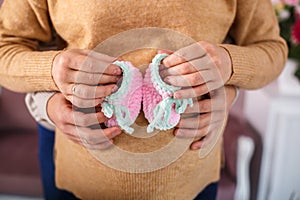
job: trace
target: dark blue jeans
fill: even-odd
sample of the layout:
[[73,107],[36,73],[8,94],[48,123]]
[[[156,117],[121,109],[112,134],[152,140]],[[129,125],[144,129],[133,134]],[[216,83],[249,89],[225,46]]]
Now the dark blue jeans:
[[39,134],[39,157],[41,173],[43,187],[44,197],[47,200],[70,200],[77,199],[74,195],[66,191],[58,189],[55,184],[55,170],[53,154],[55,135],[54,131],[49,130],[40,125],[38,126]]
[[[55,168],[53,154],[55,135],[54,131],[49,130],[40,125],[38,126],[39,134],[39,156],[41,172],[42,181],[43,185],[44,197],[47,200],[70,200],[77,199],[72,193],[62,190],[58,189],[55,184]],[[214,200],[216,199],[218,184],[214,183],[207,186],[194,200]]]
[[218,187],[218,183],[213,183],[209,185],[202,191],[198,195],[194,200],[216,200]]

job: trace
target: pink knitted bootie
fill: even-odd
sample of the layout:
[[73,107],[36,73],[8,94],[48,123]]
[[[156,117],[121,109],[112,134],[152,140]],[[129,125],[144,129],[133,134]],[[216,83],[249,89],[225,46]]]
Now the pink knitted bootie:
[[119,66],[123,72],[123,77],[121,85],[117,91],[111,95],[107,96],[102,104],[102,111],[106,117],[110,119],[106,122],[106,126],[110,127],[118,125],[125,131],[130,134],[133,134],[134,129],[130,127],[136,119],[141,109],[142,93],[143,78],[141,73],[138,68],[136,68],[129,62],[121,61],[117,61],[113,63]]
[[154,128],[161,130],[167,130],[172,128],[176,126],[180,119],[180,114],[184,112],[188,105],[192,106],[193,102],[191,98],[187,99],[179,100],[173,98],[174,92],[182,88],[166,84],[161,78],[159,72],[159,66],[164,58],[168,56],[167,54],[157,54],[153,59],[146,72],[143,85],[143,110],[146,118],[150,123],[147,128],[147,133],[153,132]]

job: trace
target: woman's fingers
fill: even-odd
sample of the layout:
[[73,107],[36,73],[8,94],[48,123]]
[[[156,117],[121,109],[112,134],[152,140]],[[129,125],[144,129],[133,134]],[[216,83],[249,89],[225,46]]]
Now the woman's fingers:
[[74,70],[69,72],[70,75],[66,78],[69,83],[83,84],[88,85],[94,85],[103,84],[116,83],[120,80],[121,76],[116,75],[116,76],[109,75],[98,73],[89,73],[80,71],[76,71]]
[[100,59],[96,59],[92,57],[89,57],[85,55],[77,55],[77,56],[70,59],[71,58],[63,58],[67,60],[60,61],[64,64],[68,65],[71,69],[80,71],[84,72],[93,73],[100,73],[110,75],[119,75],[122,73],[120,68],[116,65],[115,65],[110,62],[104,61]]
[[203,95],[209,93],[208,84],[212,85],[211,83],[208,83],[200,85],[199,86],[183,88],[182,89],[175,92],[173,96],[174,96],[175,99],[182,99],[198,97]]
[[[232,73],[232,65],[230,57],[228,53],[225,49],[214,44],[202,41],[180,49],[167,57],[162,61],[164,67],[160,67],[160,73],[163,80],[172,85],[177,86],[184,87],[191,86],[195,87],[194,93],[200,95],[204,94],[204,87],[198,87],[204,84],[209,84],[211,81],[213,86],[212,88],[208,87],[209,90],[213,90],[222,86],[229,80]],[[196,97],[192,95],[190,90],[186,90],[187,93],[182,95],[185,98]],[[177,98],[181,98],[179,94],[177,94]]]
[[209,56],[205,56],[194,60],[188,61],[182,63],[171,67],[167,67],[165,66],[160,68],[160,75],[164,78],[168,76],[176,76],[180,75],[189,74],[201,71],[202,70],[207,70],[211,69],[215,67],[212,63],[212,61],[210,57]]
[[157,51],[158,54],[169,54],[169,55],[173,53],[173,51],[160,49],[160,50]]
[[103,98],[117,91],[118,90],[118,86],[115,84],[104,85],[98,86],[93,86],[81,84],[74,83],[76,84],[69,84],[68,87],[68,93],[66,94],[73,95],[82,99],[96,99]]
[[[55,82],[62,94],[69,100],[77,106],[84,104],[92,105],[89,103],[78,102],[76,103],[68,96],[73,95],[82,99],[101,98],[106,96],[110,94],[118,88],[112,89],[114,85],[110,83],[115,83],[121,78],[122,70],[116,65],[112,64],[117,58],[110,57],[106,55],[98,53],[85,50],[68,50],[60,53],[54,58],[52,69],[52,75]],[[103,86],[103,88],[94,87],[100,84],[106,85],[111,84],[108,86]]]
[[221,87],[222,89],[222,82],[221,84],[220,80],[212,80],[197,86],[189,87],[184,87],[180,90],[176,91],[174,94],[174,98],[179,99],[191,98],[198,97],[202,96],[208,93],[210,93],[217,89]]
[[198,44],[200,43],[195,43],[193,44],[188,46],[180,49],[164,59],[163,62],[163,63],[166,67],[170,67],[178,65],[183,63],[187,61],[190,61],[195,59],[200,58],[206,55],[206,51]]
[[96,73],[101,73],[111,75],[120,75],[122,72],[120,68],[116,65],[112,64],[113,62],[117,60],[117,58],[111,57],[110,56],[86,50],[66,50],[68,51],[64,51],[56,56],[53,63],[53,67],[59,66],[63,68],[68,68],[85,72]]
[[66,89],[67,93],[63,95],[76,107],[83,108],[94,107],[103,102],[104,98],[109,95],[110,95],[118,90],[118,86],[116,84],[112,84],[99,86],[92,86],[81,84],[68,84]]
[[175,76],[168,76],[163,80],[167,83],[171,85],[182,87],[184,87],[197,86],[213,80],[215,78],[214,75],[211,74],[214,73],[210,70],[204,70],[206,71],[201,71],[190,74]]

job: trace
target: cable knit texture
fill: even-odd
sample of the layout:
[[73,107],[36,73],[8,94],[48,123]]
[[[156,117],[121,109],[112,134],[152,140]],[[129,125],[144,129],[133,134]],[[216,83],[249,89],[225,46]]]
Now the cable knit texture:
[[[145,27],[158,27],[172,29],[188,36],[196,41],[203,40],[217,44],[226,49],[231,56],[233,73],[228,83],[243,88],[259,88],[274,80],[282,70],[287,56],[287,49],[284,40],[279,37],[279,30],[276,19],[270,0],[212,0],[208,1],[174,0],[107,0],[4,0],[0,13],[0,84],[12,90],[25,92],[34,91],[49,91],[57,89],[52,79],[51,72],[52,61],[59,51],[51,51],[37,52],[39,42],[47,43],[55,36],[51,33],[55,32],[65,43],[65,49],[93,49],[100,43],[113,35],[128,30]],[[58,131],[55,147],[56,171],[56,179],[58,187],[69,190],[82,199],[192,199],[208,184],[219,179],[221,140],[204,159],[199,159],[197,151],[187,150],[179,159],[162,169],[148,173],[134,174],[122,172],[109,168],[94,158],[81,146],[70,141]],[[141,153],[154,151],[169,143],[174,137],[171,130],[167,131],[162,131],[152,137],[146,139],[136,138],[126,134],[122,134],[116,138],[115,144],[128,151]],[[143,50],[128,55],[123,59],[130,61],[136,66],[140,66],[145,63],[150,63],[157,51]],[[226,37],[230,37],[238,46],[227,44],[222,44]],[[135,122],[144,125],[147,121],[140,115]],[[152,40],[148,43],[163,42],[158,40]]]

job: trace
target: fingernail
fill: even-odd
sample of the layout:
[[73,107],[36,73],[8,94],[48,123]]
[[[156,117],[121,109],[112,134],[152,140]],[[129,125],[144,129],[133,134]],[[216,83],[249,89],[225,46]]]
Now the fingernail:
[[167,57],[163,59],[161,63],[165,66],[163,67],[168,67],[168,62],[167,64],[168,58]]
[[112,91],[111,89],[112,93],[116,92],[118,90],[118,86],[115,85],[112,89]]
[[121,134],[122,131],[120,130],[117,130],[113,131],[113,137],[117,136],[117,135]]
[[122,77],[123,76],[116,76],[116,82],[120,81]]
[[174,94],[174,98],[177,99],[181,99],[182,95],[180,93],[176,92]]
[[171,84],[170,81],[170,77],[166,77],[164,80],[164,82],[169,83],[167,84]]
[[183,137],[184,135],[182,131],[177,131],[176,136],[179,137]]
[[104,100],[104,98],[99,98],[98,101],[99,105],[98,103],[98,106],[101,106],[101,104]]
[[167,69],[165,65],[161,64],[160,66],[159,64],[159,70],[162,71]]
[[116,68],[115,70],[114,68],[114,75],[121,75],[122,72],[120,68]]
[[200,143],[199,145],[198,143],[192,146],[192,150],[197,150],[201,148],[202,144]]

